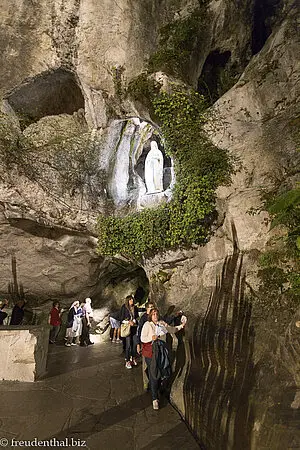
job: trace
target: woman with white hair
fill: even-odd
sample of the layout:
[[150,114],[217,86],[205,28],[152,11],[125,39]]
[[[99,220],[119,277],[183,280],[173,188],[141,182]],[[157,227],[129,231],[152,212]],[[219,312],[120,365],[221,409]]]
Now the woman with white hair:
[[89,333],[91,324],[91,321],[93,316],[93,312],[91,304],[91,299],[87,297],[82,305],[82,332],[80,338],[80,346],[84,346],[93,345],[94,343],[90,341],[90,337]]

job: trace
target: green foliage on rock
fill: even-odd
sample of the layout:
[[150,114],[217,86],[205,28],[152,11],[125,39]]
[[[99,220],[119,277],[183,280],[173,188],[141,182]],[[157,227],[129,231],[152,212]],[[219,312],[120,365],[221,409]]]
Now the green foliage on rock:
[[129,214],[123,217],[106,216],[100,215],[98,222],[98,250],[100,254],[109,255],[121,254],[129,257],[133,259],[137,259],[143,254],[164,248],[166,234],[168,227],[168,211],[165,205],[155,209],[145,209],[139,213]]
[[207,9],[206,2],[200,2],[199,7],[192,10],[188,16],[176,20],[165,25],[160,31],[160,36],[159,45],[157,51],[150,56],[149,61],[149,68],[150,72],[163,71],[167,73],[182,78],[184,81],[188,76],[187,71],[190,61],[191,54],[195,49],[197,41],[200,40],[202,29],[206,25],[208,20],[207,15]]
[[176,88],[171,95],[163,92],[155,98],[153,102],[157,119],[161,125],[163,134],[166,141],[166,150],[175,159],[178,175],[183,183],[188,179],[188,184],[195,180],[199,181],[202,177],[206,177],[212,188],[216,188],[219,185],[228,182],[233,168],[232,161],[228,156],[228,152],[217,147],[211,143],[204,132],[203,127],[208,118],[206,112],[207,106],[203,97],[193,90],[186,92]]
[[160,92],[161,84],[154,80],[153,78],[149,77],[147,72],[143,72],[129,82],[126,93],[131,99],[140,102],[146,106],[151,109],[153,105],[151,100]]
[[88,198],[91,206],[96,206],[105,180],[98,167],[98,150],[97,145],[87,127],[72,115],[63,115],[44,117],[21,132],[19,125],[13,116],[0,114],[0,161],[5,173],[14,172],[16,176],[25,176],[31,181],[37,182],[40,186],[52,196],[59,198],[76,197],[81,200],[83,195]]
[[171,95],[163,92],[155,96],[152,102],[156,118],[159,122],[165,139],[165,146],[167,153],[175,160],[176,183],[171,201],[155,209],[145,209],[138,213],[130,214],[123,217],[106,217],[102,215],[99,219],[99,242],[98,251],[102,254],[112,255],[119,253],[135,259],[148,255],[156,251],[162,251],[167,249],[206,243],[210,235],[215,206],[215,190],[218,185],[228,181],[232,168],[232,162],[227,152],[214,146],[207,138],[203,130],[203,126],[206,120],[205,113],[206,106],[202,96],[193,91],[186,92],[176,89]]
[[296,243],[296,239],[300,236],[300,188],[296,188],[288,191],[280,195],[271,201],[267,204],[267,209],[272,217],[272,228],[280,224],[285,225],[288,229],[288,235],[290,241]]
[[126,95],[146,106],[154,120],[160,124],[166,153],[175,161],[176,183],[171,201],[154,209],[145,209],[138,213],[109,217],[103,215],[99,216],[99,234],[98,249],[99,253],[109,255],[120,253],[135,260],[158,251],[195,244],[204,244],[208,240],[211,233],[211,226],[215,217],[215,191],[218,186],[228,182],[233,169],[233,161],[229,156],[227,151],[218,148],[209,141],[203,129],[207,119],[206,115],[207,105],[203,97],[193,90],[187,90],[174,84],[171,88],[171,93],[161,92],[161,86],[150,74],[154,72],[162,71],[187,81],[189,64],[192,54],[201,38],[202,31],[208,20],[207,0],[199,0],[198,7],[193,9],[189,14],[168,24],[160,30],[160,39],[158,49],[148,60],[148,70],[135,78],[128,84]]
[[23,173],[27,167],[27,161],[29,157],[30,150],[28,146],[27,141],[20,129],[15,118],[2,113],[0,113],[0,161],[2,166],[8,171],[12,170],[14,167],[18,167],[21,173]]
[[125,70],[126,69],[122,66],[114,66],[111,68],[111,72],[114,85],[115,93],[115,94],[117,98],[121,98],[124,92],[123,91],[123,81],[122,79],[123,73]]
[[267,201],[266,208],[270,214],[272,220],[271,227],[281,226],[282,230],[282,235],[270,242],[270,248],[261,256],[260,261],[261,268],[258,273],[262,283],[259,291],[260,297],[268,308],[272,308],[277,311],[281,308],[292,312],[300,306],[300,248],[299,244],[300,232],[300,188],[298,187],[275,196]]

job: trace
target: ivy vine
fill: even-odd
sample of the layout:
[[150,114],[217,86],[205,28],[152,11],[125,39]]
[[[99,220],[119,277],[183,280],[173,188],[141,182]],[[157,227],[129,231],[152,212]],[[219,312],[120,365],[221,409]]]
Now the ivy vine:
[[207,1],[199,1],[199,6],[193,9],[186,17],[177,19],[161,28],[160,33],[159,45],[157,51],[150,56],[148,64],[149,68],[149,72],[155,72],[161,70],[169,74],[180,78],[188,82],[189,63],[191,55],[197,46],[197,42],[201,42],[201,37],[204,36],[203,29],[209,23]]
[[208,240],[211,233],[211,225],[215,216],[215,190],[218,185],[226,183],[229,179],[233,167],[233,163],[227,151],[214,146],[207,138],[203,130],[203,126],[206,120],[206,105],[202,96],[192,90],[188,92],[175,88],[173,93],[169,94],[162,92],[153,96],[152,103],[156,120],[160,123],[162,132],[165,138],[165,144],[166,152],[175,160],[176,183],[171,201],[154,209],[145,209],[138,213],[130,214],[124,217],[100,215],[98,224],[99,230],[98,252],[107,255],[122,254],[134,259],[139,259],[142,255],[147,256],[157,251],[196,244],[204,244]]
[[266,201],[265,207],[269,213],[271,218],[271,229],[280,226],[282,231],[279,237],[273,239],[269,242],[268,249],[260,256],[260,269],[257,274],[262,282],[258,293],[258,298],[261,304],[266,307],[269,311],[277,311],[281,310],[285,313],[294,313],[296,309],[300,306],[300,187],[296,187],[278,195],[274,195]]
[[171,93],[162,92],[160,84],[150,74],[160,70],[188,82],[189,62],[192,54],[201,38],[203,28],[208,22],[207,0],[199,0],[198,6],[183,18],[179,18],[161,29],[158,50],[149,58],[147,71],[143,72],[129,83],[126,94],[133,100],[139,101],[146,106],[154,120],[160,125],[165,141],[165,150],[175,163],[176,183],[171,201],[154,209],[145,209],[138,213],[116,216],[100,215],[98,223],[99,231],[98,250],[100,254],[109,255],[122,254],[130,258],[138,260],[143,256],[148,256],[155,252],[180,247],[206,243],[211,235],[212,224],[216,217],[215,206],[215,191],[218,186],[229,182],[234,163],[228,152],[213,145],[208,139],[204,131],[204,125],[207,119],[206,112],[208,106],[203,96],[191,89],[180,88],[174,84]]

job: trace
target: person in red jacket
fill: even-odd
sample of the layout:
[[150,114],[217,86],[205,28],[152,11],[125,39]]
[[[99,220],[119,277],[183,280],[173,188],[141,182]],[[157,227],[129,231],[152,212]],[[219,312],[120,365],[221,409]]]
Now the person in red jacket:
[[53,306],[49,314],[49,321],[48,321],[51,326],[49,341],[51,344],[55,344],[56,339],[58,335],[61,325],[61,315],[63,311],[64,310],[60,308],[60,306],[59,302],[55,301],[54,300],[53,305]]

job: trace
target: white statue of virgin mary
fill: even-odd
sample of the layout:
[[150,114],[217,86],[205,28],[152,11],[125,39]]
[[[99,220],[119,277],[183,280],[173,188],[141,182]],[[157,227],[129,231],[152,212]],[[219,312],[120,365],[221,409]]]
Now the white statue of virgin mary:
[[145,163],[145,181],[147,190],[147,194],[162,192],[163,190],[163,155],[161,151],[160,151],[156,142],[152,141],[150,145],[151,148],[146,158]]

